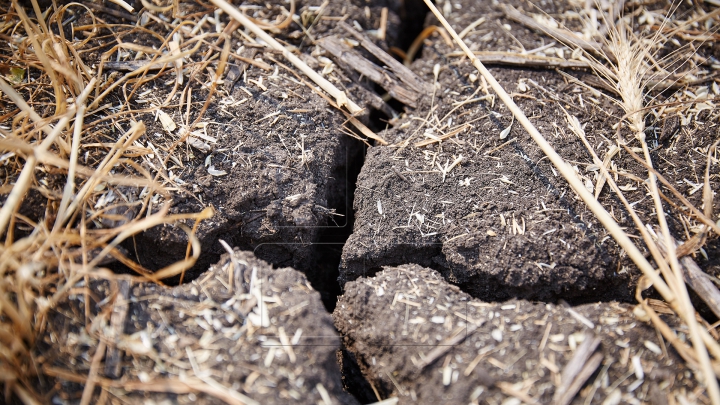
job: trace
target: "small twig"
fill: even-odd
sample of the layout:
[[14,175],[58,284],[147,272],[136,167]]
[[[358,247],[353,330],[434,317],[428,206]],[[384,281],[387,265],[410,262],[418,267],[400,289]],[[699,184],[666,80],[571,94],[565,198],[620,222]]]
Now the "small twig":
[[63,196],[57,212],[57,218],[52,231],[55,231],[62,226],[66,218],[66,211],[74,194],[75,188],[75,177],[82,133],[86,109],[85,100],[94,87],[96,80],[94,77],[84,90],[80,98],[83,102],[78,105],[73,130],[73,135],[71,147],[70,164],[67,176],[66,184],[63,191]]
[[484,153],[485,156],[487,156],[499,150],[512,143],[516,141],[516,138],[513,138],[496,147]]
[[411,182],[396,169],[393,166],[392,170],[396,175],[404,181],[408,183],[410,183]]
[[107,353],[104,371],[104,374],[112,378],[120,378],[122,354],[115,346],[124,332],[125,322],[129,307],[128,302],[130,291],[131,281],[124,279],[119,279],[112,282],[116,284],[116,294],[113,305],[110,320],[110,326],[107,338],[111,344],[107,349]]
[[18,396],[25,405],[41,405],[41,403],[36,400],[28,391],[19,384],[15,383],[16,384],[12,384],[12,389],[14,393]]
[[554,395],[553,402],[558,405],[568,405],[588,378],[590,377],[602,360],[602,355],[599,353],[593,356],[593,354],[601,342],[600,338],[591,334],[586,334],[585,339],[576,350],[575,353],[561,373],[561,383]]
[[423,369],[430,365],[449,351],[456,345],[463,341],[467,337],[473,333],[479,326],[475,324],[469,324],[466,329],[462,329],[458,333],[443,340],[422,359],[417,366],[418,368]]
[[95,353],[91,361],[91,365],[85,387],[84,386],[83,392],[80,403],[80,405],[88,405],[92,399],[96,382],[97,376],[98,371],[100,366],[100,362],[105,354],[106,347],[106,343],[101,340],[98,345]]
[[380,26],[378,30],[377,35],[378,39],[383,40],[383,42],[386,38],[387,27],[388,15],[388,8],[384,6],[381,10]]
[[[239,277],[239,280],[243,280],[243,276],[241,274],[241,269],[240,265],[235,257],[233,249],[222,239],[218,239],[219,242],[223,247],[229,255],[232,264],[231,268],[228,272],[228,283],[230,292],[234,294],[233,287],[233,282],[235,273],[237,273]],[[238,288],[242,289],[242,286],[239,282]],[[239,292],[242,293],[242,290]]]
[[416,54],[422,45],[424,40],[434,33],[434,32],[440,28],[434,25],[431,25],[427,27],[415,38],[405,54],[404,59],[403,57],[405,66],[410,66],[415,57]]
[[337,24],[351,35],[355,37],[360,43],[362,47],[366,49],[397,74],[401,81],[412,87],[415,91],[427,94],[433,92],[434,86],[422,80],[418,75],[388,54],[376,45],[365,36],[359,33],[343,21]]
[[364,110],[348,98],[346,94],[316,72],[290,51],[250,20],[238,9],[224,0],[209,0],[214,4],[251,31],[271,47],[282,52],[283,56],[304,73],[319,86],[331,95],[335,99],[338,106],[342,107],[346,106],[352,115],[356,114]]
[[393,72],[379,66],[368,60],[358,52],[347,45],[337,36],[329,36],[315,42],[322,47],[335,57],[336,62],[346,70],[355,70],[365,77],[381,86],[394,98],[404,104],[414,108],[418,107],[418,102],[424,95],[424,93],[418,92],[408,85],[404,83],[400,83],[401,79],[397,76],[403,72]]
[[[474,51],[475,56],[484,64],[544,68],[552,69],[557,68],[590,68],[590,64],[584,61],[569,60],[560,58],[510,52],[498,51]],[[453,52],[444,56],[453,57],[466,56],[461,52]]]
[[431,139],[419,142],[414,145],[416,147],[420,147],[443,141],[444,140],[454,136],[464,131],[470,127],[470,125],[464,125],[457,129]]
[[480,25],[486,21],[486,17],[484,16],[483,16],[471,23],[462,30],[459,34],[459,38],[462,39],[473,30]]

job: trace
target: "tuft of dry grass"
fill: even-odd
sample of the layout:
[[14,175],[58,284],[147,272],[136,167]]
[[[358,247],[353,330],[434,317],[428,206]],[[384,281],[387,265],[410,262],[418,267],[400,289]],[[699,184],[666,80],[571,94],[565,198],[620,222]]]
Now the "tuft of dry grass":
[[[103,71],[104,63],[133,44],[116,45],[104,53],[98,66],[92,67],[91,55],[98,45],[97,40],[108,36],[108,25],[94,15],[91,9],[77,3],[53,7],[43,14],[36,0],[32,1],[33,18],[14,0],[0,24],[0,33],[7,37],[0,62],[5,66],[12,66],[12,74],[0,79],[0,152],[4,174],[0,218],[0,287],[0,376],[8,397],[11,393],[27,405],[43,402],[35,390],[41,368],[30,353],[43,327],[47,311],[71,291],[83,291],[88,302],[89,279],[116,277],[102,265],[110,256],[135,270],[142,279],[157,281],[183,272],[194,264],[201,252],[193,230],[199,221],[211,217],[212,209],[193,214],[169,215],[172,198],[168,184],[161,183],[163,172],[151,173],[143,163],[153,151],[139,146],[138,140],[145,134],[145,125],[135,120],[136,113],[129,102],[139,84],[148,79],[150,63],[120,77]],[[117,247],[120,243],[138,233],[161,224],[174,224],[187,232],[189,241],[187,258],[154,273],[127,258]],[[198,50],[200,43],[167,53],[171,38],[162,38],[165,46],[159,50],[141,47],[153,62],[171,70],[184,57]],[[67,38],[61,26],[70,7],[84,8],[93,24],[73,27],[73,33],[85,39]],[[126,99],[114,106],[108,96],[122,86]],[[126,25],[123,33],[144,29]],[[28,211],[37,213],[34,218],[20,213]],[[124,30],[113,27],[110,36]]]

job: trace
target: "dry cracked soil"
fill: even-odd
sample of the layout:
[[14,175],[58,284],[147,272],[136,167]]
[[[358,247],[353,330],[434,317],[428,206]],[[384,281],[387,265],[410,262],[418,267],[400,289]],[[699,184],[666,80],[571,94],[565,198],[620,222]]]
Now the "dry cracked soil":
[[[357,118],[389,143],[385,146],[354,133],[346,118],[293,70],[279,52],[268,50],[244,31],[231,35],[233,57],[196,133],[162,170],[175,188],[171,213],[190,213],[211,206],[216,214],[196,229],[203,253],[182,284],[170,288],[139,281],[124,264],[108,260],[106,267],[124,276],[113,281],[89,280],[93,295],[71,294],[52,311],[36,353],[46,378],[38,384],[50,403],[79,404],[91,365],[102,359],[93,403],[368,403],[507,404],[672,403],[707,400],[680,354],[655,330],[634,300],[639,272],[623,252],[464,57],[436,31],[406,68],[394,67],[383,58],[406,50],[425,27],[440,25],[420,0],[326,1],[295,1],[297,21],[273,35],[365,109]],[[601,157],[614,146],[612,122],[625,114],[611,101],[612,89],[587,87],[597,83],[591,70],[512,66],[489,64],[492,73],[590,189],[597,184],[598,171],[580,138],[568,128],[568,117],[576,118]],[[563,49],[550,38],[505,17],[506,6],[557,16],[579,7],[578,2],[552,2],[444,0],[436,3],[456,30],[475,24],[464,36],[473,50],[506,52],[521,49],[562,55]],[[708,109],[696,111],[692,119],[655,121],[653,159],[672,169],[663,173],[699,207],[703,194],[691,192],[704,176],[704,151],[719,135]],[[180,133],[140,107],[167,98],[192,106],[163,111],[174,123],[193,122],[209,93],[200,84],[189,94],[175,92],[172,80],[149,81],[133,100],[148,131],[139,142],[161,153]],[[129,257],[148,269],[158,269],[185,257],[189,238],[180,228],[168,225],[147,230],[122,244]],[[640,217],[649,222],[656,214],[640,178],[619,179]],[[258,20],[282,21],[289,3],[279,0],[242,2],[243,11]],[[597,198],[631,234],[634,223],[606,185]],[[688,330],[652,292],[646,292],[655,311],[684,340]],[[714,277],[720,272],[717,240],[709,240],[699,267]],[[186,15],[213,15],[213,7],[200,1],[183,3]],[[642,166],[625,153],[612,163],[626,172],[642,172]],[[160,47],[157,37],[139,31],[124,41]],[[36,220],[44,213],[29,199],[19,212]],[[672,216],[670,230],[684,236],[689,225]],[[162,32],[168,17],[154,17],[146,27]],[[704,57],[720,57],[717,45],[703,44]],[[96,12],[109,22],[126,23],[121,16]],[[720,178],[715,164],[709,180],[716,190]],[[383,13],[386,17],[385,39],[377,39]],[[137,199],[137,191],[127,189],[118,198]],[[221,14],[217,24],[228,24],[228,16]],[[702,315],[713,319],[697,300]],[[106,46],[98,45],[96,62]],[[147,170],[160,170],[159,160]],[[220,239],[234,249],[230,255]]]

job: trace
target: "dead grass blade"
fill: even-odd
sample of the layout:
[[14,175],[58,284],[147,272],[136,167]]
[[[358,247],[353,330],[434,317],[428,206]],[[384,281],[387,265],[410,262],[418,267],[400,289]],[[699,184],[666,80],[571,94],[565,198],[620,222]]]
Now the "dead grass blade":
[[310,78],[314,82],[335,99],[338,106],[347,108],[350,113],[354,115],[362,111],[360,107],[347,97],[347,95],[308,66],[303,61],[288,50],[249,19],[239,10],[224,0],[211,0],[211,2],[251,31],[258,37],[271,47],[281,52],[283,56]]
[[78,104],[74,125],[69,166],[66,185],[63,192],[63,196],[58,211],[58,217],[62,218],[65,217],[66,210],[74,193],[75,183],[75,176],[77,168],[77,164],[79,153],[81,136],[83,128],[84,117],[86,110],[85,100],[93,89],[96,82],[94,77],[88,84],[78,98],[76,105]]
[[432,25],[427,27],[415,38],[405,54],[404,58],[404,64],[409,67],[415,57],[415,56],[422,45],[424,40],[434,33],[439,27]]
[[[706,340],[697,323],[682,277],[679,273],[677,259],[674,250],[674,246],[670,247],[670,267],[677,281],[674,285],[678,288],[675,292],[659,276],[651,265],[635,245],[615,221],[584,186],[581,181],[523,113],[508,94],[470,50],[430,0],[424,0],[427,5],[467,55],[471,62],[486,80],[517,119],[570,185],[574,191],[583,201],[643,273],[652,283],[657,290],[689,327],[691,337],[702,371],[698,378],[706,388],[713,403],[720,404],[720,390],[716,379],[712,377],[714,373],[705,343]],[[642,108],[642,92],[638,95],[635,88],[629,83],[622,97],[626,104],[634,104],[639,96]],[[619,69],[633,68],[632,54],[628,54],[629,59],[618,60]],[[663,215],[659,215],[661,227],[665,233],[667,226]],[[638,123],[640,115],[636,114],[630,118],[631,123]],[[624,31],[617,32],[619,42],[628,39],[622,35]],[[653,193],[657,205],[660,198],[654,187]],[[662,207],[659,203],[658,212],[662,212]],[[628,76],[635,80],[638,76]],[[635,130],[644,128],[632,128]]]

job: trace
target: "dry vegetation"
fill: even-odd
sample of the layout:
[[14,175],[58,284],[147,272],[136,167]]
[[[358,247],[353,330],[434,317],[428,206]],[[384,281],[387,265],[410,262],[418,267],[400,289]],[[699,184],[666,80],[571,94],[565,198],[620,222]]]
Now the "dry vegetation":
[[[560,157],[458,35],[429,0],[424,0],[450,33],[483,76],[575,191],[644,274],[638,286],[637,298],[641,305],[638,309],[638,316],[652,321],[695,371],[699,381],[706,389],[712,404],[720,403],[720,391],[715,375],[720,369],[720,345],[709,333],[698,325],[685,283],[690,266],[681,266],[679,258],[700,249],[711,228],[718,235],[719,226],[712,219],[713,192],[709,180],[710,165],[715,161],[717,142],[707,148],[707,167],[705,172],[703,201],[704,213],[694,207],[667,181],[662,183],[681,199],[687,210],[692,210],[694,219],[704,224],[703,230],[683,246],[683,252],[679,255],[676,241],[669,231],[665,210],[658,186],[659,173],[653,168],[645,132],[645,113],[650,108],[666,107],[647,97],[645,92],[659,86],[674,75],[662,67],[662,63],[692,60],[694,52],[681,48],[666,61],[657,62],[652,54],[662,48],[672,35],[686,26],[708,18],[696,18],[691,21],[673,21],[664,17],[656,33],[649,38],[642,38],[633,32],[632,19],[626,16],[615,21],[612,5],[607,13],[596,3],[610,39],[600,38],[603,42],[593,43],[598,32],[592,32],[591,18],[587,15],[583,21],[590,28],[588,38],[559,31],[550,26],[540,26],[560,41],[586,54],[590,66],[617,94],[615,101],[626,113],[616,125],[618,129],[616,142],[648,169],[645,183],[654,202],[659,234],[655,234],[651,225],[643,224],[607,169],[608,158],[603,164],[585,138],[584,132],[577,119],[566,112],[569,128],[583,140],[601,172],[596,190],[602,190],[602,182],[607,182],[627,209],[660,271],[660,275],[608,212],[589,191],[571,167]],[[639,293],[652,286],[659,292],[680,318],[684,320],[690,332],[692,347],[680,340],[654,312]],[[621,137],[619,127],[624,124],[629,126],[644,155],[644,161],[632,151],[630,142]],[[695,289],[709,304],[716,298]],[[670,24],[676,25],[668,37],[663,34]],[[711,360],[708,351],[714,355],[715,361]],[[715,288],[710,294],[718,294]]]
[[[143,28],[131,26],[110,28],[86,9],[94,24],[74,27],[69,39],[57,26],[64,26],[66,10],[70,7],[85,7],[78,4],[49,8],[46,14],[41,13],[37,1],[32,1],[33,9],[45,19],[31,19],[16,1],[6,9],[0,27],[3,37],[3,76],[0,80],[4,110],[0,143],[4,171],[3,192],[6,196],[0,214],[0,233],[5,237],[0,251],[0,367],[7,398],[12,392],[25,403],[38,403],[32,392],[38,371],[30,352],[43,326],[47,311],[70,292],[88,295],[87,287],[90,277],[113,278],[112,272],[102,269],[103,259],[111,255],[152,281],[181,273],[191,266],[200,254],[197,244],[188,247],[187,259],[154,273],[149,272],[122,254],[116,246],[128,237],[158,224],[175,224],[187,232],[192,242],[193,224],[212,215],[210,210],[190,215],[168,215],[172,196],[167,174],[160,169],[151,174],[141,163],[153,158],[153,151],[136,142],[145,132],[144,124],[133,119],[137,113],[127,104],[139,85],[162,74],[149,72],[146,65],[124,75],[103,73],[103,62],[130,49],[145,53],[152,62],[179,69],[181,58],[197,51],[199,42],[186,44],[182,50],[168,38],[160,50],[122,43],[121,36]],[[103,40],[118,44],[102,54],[102,60],[89,66],[90,56]],[[22,203],[32,204],[42,220],[38,222],[20,213]],[[107,96],[119,92],[126,97],[121,102]],[[172,155],[171,147],[165,155],[167,161]],[[85,39],[75,42],[76,35]]]
[[[87,295],[90,278],[113,279],[114,275],[102,265],[109,255],[136,271],[139,277],[157,282],[190,268],[201,253],[192,232],[198,221],[212,216],[210,208],[197,214],[169,215],[173,193],[182,188],[166,167],[202,136],[201,118],[221,80],[231,49],[226,35],[244,24],[329,93],[328,102],[353,114],[359,109],[347,96],[306,66],[262,29],[284,29],[286,22],[255,24],[223,1],[212,1],[236,20],[222,28],[219,17],[198,13],[182,21],[165,22],[171,29],[165,38],[138,25],[110,25],[95,16],[94,9],[77,3],[48,8],[46,13],[32,0],[33,18],[15,1],[5,6],[0,26],[0,93],[0,160],[3,172],[2,194],[4,201],[0,214],[0,325],[0,373],[8,398],[10,391],[26,404],[37,403],[34,388],[38,370],[30,351],[44,326],[46,312],[69,293]],[[713,374],[720,377],[720,345],[697,320],[684,283],[692,272],[692,256],[702,251],[707,240],[720,234],[720,225],[713,220],[713,192],[710,188],[710,166],[718,164],[717,142],[707,148],[705,177],[696,190],[702,190],[703,205],[696,208],[653,168],[646,134],[646,115],[652,113],[657,121],[674,114],[685,120],[708,109],[716,122],[717,81],[702,81],[719,69],[716,62],[695,55],[696,44],[716,39],[717,33],[704,24],[720,14],[686,16],[684,20],[638,12],[633,16],[614,18],[618,11],[598,8],[586,17],[586,29],[573,37],[556,27],[544,26],[547,32],[578,51],[576,60],[591,67],[617,94],[615,100],[627,114],[615,124],[618,146],[604,158],[597,156],[590,143],[585,143],[601,174],[591,193],[517,107],[512,113],[527,130],[647,278],[638,286],[638,316],[650,320],[696,372],[713,403],[720,404],[720,392]],[[646,184],[658,214],[656,224],[644,224],[637,215],[632,216],[657,270],[595,198],[607,183],[632,215],[633,209],[616,183],[619,173],[610,166],[611,158],[625,152],[647,167]],[[189,234],[187,259],[153,273],[123,255],[117,244],[135,234],[158,224],[174,224]],[[189,110],[179,137],[163,139],[164,145],[144,145],[137,141],[146,129],[138,114],[156,112],[163,122],[162,107],[184,108],[169,101],[180,91],[180,100],[190,100],[194,86],[203,86],[209,92],[200,115],[191,122]],[[639,293],[652,285],[687,324],[691,339],[685,343],[659,318]],[[131,106],[130,99],[142,98],[141,86],[154,80],[171,81],[174,90],[167,99],[138,111]],[[664,215],[669,210],[685,219],[693,233],[677,246]],[[467,47],[463,48],[501,100],[510,106],[515,104]],[[178,13],[179,1],[162,7],[143,1],[147,9],[139,19],[157,19],[162,12]],[[127,36],[138,32],[156,37],[163,45],[156,49],[122,41]],[[92,25],[68,24],[65,13],[70,8],[85,8]],[[645,37],[633,32],[633,25],[639,17],[656,20],[655,33]],[[656,59],[654,53],[678,38],[684,42],[665,58]],[[129,73],[108,73],[105,64],[123,60]],[[584,141],[586,134],[576,119],[568,114],[569,128]],[[685,89],[663,100],[654,96],[667,86]],[[385,142],[348,114],[349,120],[366,136]],[[32,204],[41,222],[23,214],[22,204]],[[718,290],[695,291],[711,304]],[[194,56],[189,78],[181,72],[190,56]],[[626,126],[635,134],[631,140],[620,137],[621,129]],[[462,47],[463,32],[458,36],[448,24],[445,28]],[[203,30],[204,24],[217,24],[218,30]],[[133,10],[117,13],[137,19]],[[414,45],[406,56],[410,61],[418,46]],[[430,35],[439,27],[422,32],[421,39]],[[673,195],[664,195],[658,181]],[[186,35],[181,43],[177,38],[180,31]],[[445,134],[450,138],[465,128]],[[415,144],[422,147],[436,140]]]

